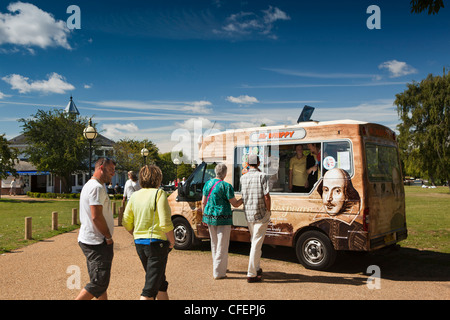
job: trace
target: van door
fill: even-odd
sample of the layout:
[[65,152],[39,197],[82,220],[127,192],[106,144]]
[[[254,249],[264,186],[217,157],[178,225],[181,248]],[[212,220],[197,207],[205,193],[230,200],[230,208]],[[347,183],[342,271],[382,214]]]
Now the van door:
[[202,200],[202,192],[204,184],[209,180],[215,177],[214,167],[215,169],[215,163],[209,164],[202,162],[185,182],[183,185],[179,186],[178,190],[178,194],[177,201],[184,201],[193,202]]
[[370,248],[374,249],[395,243],[406,238],[407,234],[406,226],[405,205],[405,196],[403,182],[398,157],[398,151],[395,146],[383,145],[370,142],[365,143],[367,168],[367,172],[369,184],[368,191],[368,228],[370,235]]

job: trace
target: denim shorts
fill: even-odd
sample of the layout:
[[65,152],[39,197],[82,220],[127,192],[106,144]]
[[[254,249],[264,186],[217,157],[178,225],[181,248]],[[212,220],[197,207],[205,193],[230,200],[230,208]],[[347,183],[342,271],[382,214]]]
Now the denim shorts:
[[158,292],[159,291],[166,292],[168,287],[168,283],[166,280],[165,274],[170,244],[168,241],[158,241],[156,242],[152,242],[148,245],[139,244],[135,244],[137,253],[140,259],[146,273],[145,280],[145,284],[141,295],[147,297],[151,297],[155,298]]
[[87,266],[90,282],[85,286],[85,290],[87,291],[97,298],[106,292],[110,281],[112,261],[114,255],[113,244],[109,245],[105,242],[99,245],[90,245],[79,242],[79,244],[87,260]]

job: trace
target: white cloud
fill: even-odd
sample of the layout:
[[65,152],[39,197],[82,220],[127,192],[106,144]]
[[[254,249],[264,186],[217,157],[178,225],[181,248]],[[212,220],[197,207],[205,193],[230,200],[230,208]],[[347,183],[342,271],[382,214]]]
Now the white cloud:
[[290,20],[290,17],[284,12],[278,8],[276,7],[268,6],[270,7],[266,10],[263,10],[264,15],[263,18],[267,25],[268,24],[272,23],[278,20]]
[[256,97],[252,97],[247,95],[242,95],[238,97],[228,96],[226,99],[227,101],[238,104],[246,105],[250,105],[255,103],[259,103],[258,99]]
[[84,89],[91,89],[93,85],[91,84],[84,84],[83,88],[84,86]]
[[351,78],[349,79],[358,78],[366,78],[379,79],[379,75],[371,74],[346,73],[329,73],[307,72],[299,71],[287,69],[273,68],[261,68],[264,70],[271,71],[279,74],[295,76],[308,78],[331,79],[344,79]]
[[42,48],[53,47],[62,47],[70,50],[71,48],[67,40],[67,38],[70,32],[64,21],[55,19],[51,14],[44,11],[32,4],[28,3],[24,3],[20,2],[11,3],[7,8],[10,13],[0,13],[0,45],[5,44],[10,44],[28,47],[35,46]]
[[200,114],[209,113],[213,111],[207,106],[212,106],[211,102],[202,100],[200,101],[145,101],[123,100],[106,100],[104,101],[82,101],[82,102],[99,106],[104,107],[123,109],[150,110],[164,110],[165,112],[170,111],[182,111],[186,113],[202,113]]
[[103,135],[111,139],[116,139],[120,137],[126,136],[128,134],[134,133],[139,131],[138,127],[133,123],[124,124],[116,123],[114,124],[104,124],[100,127],[104,131]]
[[244,12],[242,11],[238,13],[230,15],[226,20],[226,24],[219,30],[213,30],[214,33],[230,36],[237,36],[250,35],[255,33],[263,35],[274,39],[278,38],[272,31],[275,22],[279,20],[290,20],[290,17],[283,11],[276,7],[269,6],[268,10],[261,10],[262,14],[263,15],[251,12]]
[[181,123],[177,123],[177,126],[181,128],[186,129],[190,131],[196,131],[194,130],[201,131],[210,130],[214,125],[214,129],[222,129],[222,125],[215,124],[210,120],[203,117],[199,117],[197,118],[191,118]]
[[66,82],[64,77],[56,73],[51,73],[53,74],[48,75],[48,80],[39,80],[30,82],[28,77],[16,74],[12,74],[4,77],[1,79],[3,80],[11,85],[12,89],[17,90],[21,93],[37,92],[46,93],[57,93],[62,94],[75,89],[75,87],[69,83]]
[[10,95],[7,95],[0,91],[0,100],[5,98],[6,97],[10,97]]
[[212,106],[212,103],[208,101],[196,101],[189,103],[181,109],[184,111],[192,113],[204,114],[208,114],[212,112],[212,110],[211,108],[207,108],[207,106]]
[[387,69],[390,73],[390,78],[394,78],[406,75],[411,74],[417,73],[417,70],[405,62],[403,62],[395,60],[392,60],[381,63],[378,67],[380,69]]

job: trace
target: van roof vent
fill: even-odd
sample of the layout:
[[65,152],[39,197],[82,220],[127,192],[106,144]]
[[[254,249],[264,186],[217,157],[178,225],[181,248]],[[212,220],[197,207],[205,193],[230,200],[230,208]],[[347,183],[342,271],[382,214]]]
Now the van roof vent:
[[314,121],[310,119],[315,109],[314,107],[309,106],[305,105],[303,108],[301,113],[297,121],[297,123],[312,121]]

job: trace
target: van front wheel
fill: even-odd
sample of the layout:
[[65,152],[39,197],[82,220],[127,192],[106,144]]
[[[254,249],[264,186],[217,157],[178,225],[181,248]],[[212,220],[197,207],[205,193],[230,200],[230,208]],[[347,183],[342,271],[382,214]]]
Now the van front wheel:
[[298,260],[308,269],[319,270],[324,270],[328,268],[333,264],[336,257],[336,253],[330,240],[326,235],[318,231],[307,231],[298,238],[296,245],[296,252]]
[[178,217],[173,219],[173,220],[175,243],[174,248],[180,250],[187,250],[191,248],[193,244],[193,238],[194,236],[193,231],[189,223],[183,218]]

